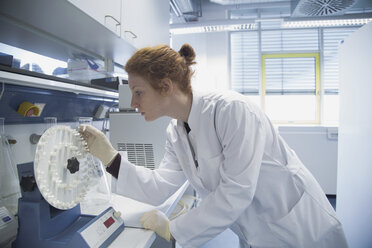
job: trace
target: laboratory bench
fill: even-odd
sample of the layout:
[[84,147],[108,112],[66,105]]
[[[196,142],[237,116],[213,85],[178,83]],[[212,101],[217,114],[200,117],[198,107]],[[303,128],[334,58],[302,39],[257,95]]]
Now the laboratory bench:
[[[156,237],[156,233],[150,230],[142,229],[139,220],[143,213],[154,209],[158,209],[164,212],[168,217],[177,210],[175,209],[180,200],[189,186],[188,181],[185,184],[181,186],[179,190],[170,197],[162,204],[158,206],[153,206],[143,203],[134,200],[117,194],[112,194],[110,206],[111,204],[116,211],[120,211],[122,215],[121,215],[124,221],[125,227],[124,231],[107,247],[112,248],[149,248],[154,242]],[[89,214],[99,214],[94,211],[99,211],[97,207],[85,208],[83,205],[82,209],[82,213]]]

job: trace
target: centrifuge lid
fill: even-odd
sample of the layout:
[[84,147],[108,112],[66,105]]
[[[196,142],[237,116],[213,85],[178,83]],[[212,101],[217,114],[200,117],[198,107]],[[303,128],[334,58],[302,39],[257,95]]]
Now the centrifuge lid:
[[82,201],[88,189],[91,174],[93,173],[93,157],[88,151],[86,143],[79,133],[68,126],[56,125],[46,130],[38,142],[35,155],[34,168],[36,182],[41,193],[47,202],[56,208],[61,209],[69,209],[74,207]]

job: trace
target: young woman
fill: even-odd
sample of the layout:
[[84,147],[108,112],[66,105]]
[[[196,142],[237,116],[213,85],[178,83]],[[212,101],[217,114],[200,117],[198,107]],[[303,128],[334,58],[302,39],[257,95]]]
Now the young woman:
[[194,65],[195,53],[190,45],[184,44],[178,53],[166,45],[144,48],[138,51],[130,58],[125,67],[129,77],[129,85],[132,92],[132,107],[137,109],[148,122],[165,115],[173,118],[167,129],[167,138],[164,157],[158,169],[151,170],[122,161],[118,153],[103,134],[91,126],[81,126],[80,130],[87,143],[91,153],[108,165],[107,170],[118,179],[117,192],[131,198],[156,205],[162,202],[178,189],[187,179],[203,200],[198,207],[171,221],[159,211],[154,211],[144,214],[141,219],[142,225],[168,240],[175,239],[184,248],[200,246],[228,228],[238,235],[241,247],[310,247],[339,248],[347,246],[342,227],[320,186],[296,155],[278,134],[265,114],[244,96],[233,92],[213,92],[204,94],[191,90],[191,79],[193,72],[189,66]]

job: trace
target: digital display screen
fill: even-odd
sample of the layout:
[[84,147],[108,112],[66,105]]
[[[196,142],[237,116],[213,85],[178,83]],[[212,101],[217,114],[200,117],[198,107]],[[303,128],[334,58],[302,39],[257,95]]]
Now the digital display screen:
[[105,221],[104,224],[106,227],[107,228],[108,228],[115,222],[113,218],[111,217]]

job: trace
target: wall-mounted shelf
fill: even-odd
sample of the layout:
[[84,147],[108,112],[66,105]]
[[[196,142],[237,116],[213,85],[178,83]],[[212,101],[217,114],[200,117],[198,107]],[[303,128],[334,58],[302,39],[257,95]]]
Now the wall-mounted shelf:
[[39,88],[46,89],[56,90],[58,91],[69,92],[77,94],[85,94],[94,96],[107,97],[111,98],[118,99],[118,92],[115,90],[104,89],[103,87],[96,87],[88,85],[84,86],[83,83],[75,82],[70,80],[60,79],[67,82],[58,81],[56,80],[37,77],[19,74],[5,71],[1,71],[1,65],[0,67],[0,82],[3,82],[9,84],[19,85]]
[[[99,89],[99,87],[94,87],[84,86],[77,82],[76,84],[48,79],[19,74],[5,71],[0,71],[0,91],[2,95],[0,99],[0,117],[5,117],[5,124],[44,123],[44,117],[52,116],[57,118],[58,122],[75,122],[77,117],[93,117],[100,106],[103,105],[110,108],[118,105],[118,92],[114,90]],[[24,117],[16,112],[21,103],[26,101],[33,103],[41,103],[46,105],[39,117]]]

